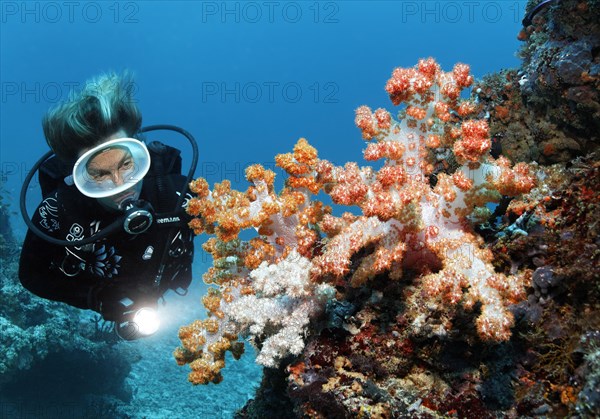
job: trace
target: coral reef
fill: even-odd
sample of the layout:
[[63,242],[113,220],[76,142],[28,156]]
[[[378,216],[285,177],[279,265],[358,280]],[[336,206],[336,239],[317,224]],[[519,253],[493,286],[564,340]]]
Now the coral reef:
[[[507,70],[485,77],[475,86],[476,98],[483,107],[481,113],[490,115],[490,130],[493,139],[506,157],[513,161],[536,161],[543,164],[566,162],[578,156],[598,151],[600,140],[598,133],[600,129],[600,97],[599,93],[600,77],[600,3],[594,0],[563,0],[550,2],[536,13],[530,24],[523,29],[519,37],[524,43],[520,53],[523,63],[520,69]],[[529,2],[527,10],[531,11],[540,1]]]
[[[260,351],[258,359],[265,367],[261,389],[236,417],[257,418],[281,411],[280,417],[342,418],[349,417],[573,417],[600,417],[600,234],[600,164],[598,160],[599,97],[598,86],[600,1],[592,0],[544,1],[530,0],[526,11],[536,10],[521,32],[523,68],[506,70],[473,84],[472,101],[461,100],[459,91],[472,83],[466,66],[457,65],[452,73],[443,73],[433,60],[423,60],[413,69],[396,69],[386,87],[394,105],[401,105],[397,122],[386,110],[357,109],[356,122],[367,142],[364,160],[384,160],[375,169],[351,163],[339,168],[321,159],[305,139],[298,141],[293,152],[277,156],[277,164],[287,172],[286,189],[275,194],[272,173],[254,165],[246,173],[252,185],[245,193],[231,191],[227,181],[211,189],[201,178],[194,185],[198,197],[190,203],[194,230],[217,235],[205,245],[216,261],[204,279],[217,287],[204,299],[210,319],[181,328],[182,347],[175,352],[180,364],[191,363],[193,383],[219,382],[223,350],[235,350],[237,337],[249,337]],[[354,211],[337,216],[315,198],[327,194],[337,206],[352,206]],[[244,242],[237,234],[254,226],[259,236]]]
[[[238,336],[249,336],[259,349],[258,363],[275,368],[283,357],[302,353],[305,335],[315,328],[308,327],[323,313],[329,301],[344,300],[348,290],[380,281],[393,283],[403,278],[407,269],[420,272],[412,278],[415,288],[406,299],[411,308],[407,321],[411,334],[422,336],[445,336],[454,330],[452,320],[460,309],[476,313],[477,334],[481,340],[507,341],[515,319],[507,307],[525,298],[524,275],[504,275],[493,271],[491,255],[470,226],[470,218],[480,218],[489,212],[485,205],[507,195],[513,196],[529,191],[536,181],[527,164],[511,166],[505,158],[494,159],[487,155],[491,146],[487,122],[469,117],[477,110],[472,102],[460,99],[461,90],[473,82],[468,66],[458,63],[452,72],[444,73],[432,58],[420,61],[414,69],[395,69],[386,87],[393,104],[407,104],[398,123],[383,108],[373,112],[365,105],[356,110],[356,123],[368,144],[364,154],[365,161],[385,160],[379,171],[349,163],[340,168],[318,157],[316,150],[301,138],[292,152],[276,156],[276,162],[289,175],[282,193],[274,193],[274,173],[258,165],[247,168],[246,177],[252,184],[245,193],[231,190],[227,180],[210,190],[204,178],[193,181],[192,190],[196,195],[188,204],[193,231],[217,234],[203,246],[214,256],[214,266],[204,277],[206,283],[217,285],[203,300],[210,317],[180,329],[181,346],[175,355],[179,364],[191,363],[190,381],[196,384],[220,381],[225,350],[238,355]],[[310,198],[322,189],[337,205],[358,206],[363,214],[344,213],[341,217],[331,216],[331,209]],[[246,242],[238,238],[239,231],[253,226],[260,235]],[[456,169],[448,173],[437,169],[451,153]]]
[[[560,123],[564,131],[572,131],[581,134],[599,129],[600,106],[598,92],[600,65],[598,58],[600,40],[597,35],[600,30],[600,4],[594,0],[565,0],[556,1],[544,10],[536,14],[531,25],[524,28],[521,37],[525,42],[520,54],[523,60],[520,83],[522,92],[529,105],[540,113],[546,113],[550,121]],[[597,143],[598,138],[589,140]]]
[[139,357],[135,349],[117,345],[94,319],[81,314],[79,310],[57,303],[44,300],[24,291],[18,280],[18,255],[20,250],[13,238],[8,219],[7,206],[1,206],[3,225],[0,240],[0,343],[3,352],[0,361],[0,402],[2,406],[2,415],[8,417],[127,417],[118,413],[117,405],[130,400],[132,389],[124,383],[132,365]]
[[[526,299],[509,308],[516,318],[513,336],[509,341],[497,343],[480,341],[469,327],[471,314],[460,309],[453,320],[458,330],[446,336],[425,336],[413,333],[410,327],[410,296],[417,290],[414,283],[373,281],[370,291],[365,289],[347,297],[357,309],[347,313],[340,326],[333,326],[310,339],[302,356],[285,369],[289,376],[278,384],[288,389],[288,397],[294,402],[296,417],[521,417],[596,417],[599,412],[598,376],[600,372],[597,361],[600,291],[600,242],[598,238],[600,196],[595,191],[600,190],[600,166],[593,155],[586,159],[580,159],[567,168],[563,164],[539,169],[540,182],[502,223],[488,245],[494,255],[493,264],[497,271],[508,274],[520,271],[530,272]],[[240,417],[257,417],[240,412]],[[521,219],[519,228],[514,228],[517,219]]]
[[528,299],[515,307],[514,311],[520,322],[520,336],[527,344],[527,353],[522,355],[522,366],[519,371],[516,393],[523,396],[516,407],[523,413],[546,405],[557,416],[596,414],[600,411],[598,388],[590,392],[590,383],[597,383],[598,367],[593,360],[600,322],[600,246],[599,233],[600,223],[600,165],[595,154],[575,160],[568,165],[554,165],[543,169],[544,182],[524,200],[522,210],[531,217],[526,226],[527,234],[514,237],[500,234],[491,246],[498,269],[506,271],[527,267],[533,271]]

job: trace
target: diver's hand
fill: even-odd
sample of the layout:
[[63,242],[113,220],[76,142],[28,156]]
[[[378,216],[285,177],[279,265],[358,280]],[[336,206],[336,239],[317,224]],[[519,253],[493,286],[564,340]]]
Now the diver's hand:
[[147,290],[142,290],[135,286],[130,284],[119,284],[111,283],[109,284],[102,284],[91,289],[88,298],[89,305],[91,309],[101,314],[104,320],[118,322],[126,321],[131,314],[142,307],[156,306],[159,299]]
[[120,308],[118,302],[124,294],[116,284],[112,283],[101,283],[91,288],[88,294],[88,304],[89,308],[101,314],[104,319],[108,321],[115,321],[124,314],[121,306]]

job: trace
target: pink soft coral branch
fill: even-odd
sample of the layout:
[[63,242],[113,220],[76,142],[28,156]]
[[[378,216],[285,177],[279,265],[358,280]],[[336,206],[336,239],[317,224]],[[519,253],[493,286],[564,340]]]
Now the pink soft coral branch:
[[[376,277],[399,281],[407,267],[422,273],[412,283],[419,290],[408,297],[414,333],[446,333],[451,326],[449,321],[434,329],[430,323],[428,309],[447,311],[446,319],[459,303],[467,310],[482,307],[475,322],[481,339],[498,341],[509,340],[514,319],[507,307],[524,297],[523,277],[498,275],[491,264],[491,253],[483,248],[481,239],[471,230],[469,217],[503,195],[516,195],[530,191],[536,181],[525,163],[512,166],[504,157],[494,161],[488,154],[491,145],[487,122],[474,118],[476,104],[460,99],[461,90],[474,82],[467,65],[459,64],[446,74],[432,58],[421,60],[415,68],[395,69],[385,87],[394,105],[404,104],[403,118],[396,122],[387,110],[358,107],[355,121],[368,145],[364,152],[365,161],[384,160],[378,171],[351,162],[340,168],[318,157],[317,150],[301,138],[290,153],[277,155],[275,162],[289,174],[283,192],[274,193],[274,173],[254,164],[245,173],[251,185],[245,193],[231,190],[228,181],[217,185],[211,190],[202,178],[191,184],[196,195],[188,204],[188,212],[196,217],[189,225],[198,233],[217,234],[204,245],[216,261],[204,280],[218,287],[203,299],[210,319],[181,328],[182,347],[175,353],[179,363],[191,363],[193,371],[189,379],[195,383],[218,382],[226,350],[239,351],[236,341],[240,334],[264,342],[257,360],[264,365],[275,366],[282,357],[302,351],[304,334],[309,333],[310,321],[321,313],[327,301],[346,287],[364,286]],[[312,198],[322,190],[337,204],[361,208],[362,215],[344,214],[339,217],[331,216],[331,209]],[[255,227],[259,236],[245,243],[238,238],[239,231]]]

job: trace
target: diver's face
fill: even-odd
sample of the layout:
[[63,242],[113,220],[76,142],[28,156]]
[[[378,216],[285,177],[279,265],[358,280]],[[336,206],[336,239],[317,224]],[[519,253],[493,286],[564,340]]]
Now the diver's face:
[[[107,188],[116,187],[123,185],[134,168],[134,161],[130,151],[125,147],[113,146],[103,150],[89,160],[86,166],[87,172],[91,179],[99,183],[105,183]],[[137,199],[141,190],[141,181],[135,186],[115,195],[103,198],[98,198],[99,202],[105,206],[112,209],[120,209],[122,203],[129,198]],[[115,139],[124,138],[127,136],[122,129],[116,133],[106,138],[103,142]]]
[[[134,162],[130,151],[126,148],[115,147],[104,150],[89,161],[87,165],[87,171],[91,178],[100,183],[104,183],[110,188],[118,187],[124,184],[131,174],[134,168]],[[104,198],[99,198],[99,201],[104,205],[114,209],[120,208],[121,204],[127,199],[131,198],[136,199],[139,195],[139,188],[132,187],[118,194]]]
[[127,175],[133,170],[134,164],[132,156],[127,148],[109,148],[100,152],[89,161],[86,167],[89,176],[98,183],[111,182],[116,186],[124,184]]

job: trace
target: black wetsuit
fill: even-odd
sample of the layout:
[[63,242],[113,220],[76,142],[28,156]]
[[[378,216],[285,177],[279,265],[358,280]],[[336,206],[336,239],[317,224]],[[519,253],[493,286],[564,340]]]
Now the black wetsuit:
[[[169,289],[187,288],[191,280],[191,268],[193,256],[193,234],[184,222],[174,227],[167,227],[155,221],[147,231],[138,235],[131,235],[122,230],[98,242],[80,247],[64,247],[51,244],[28,231],[23,246],[20,261],[19,278],[24,287],[40,297],[67,303],[80,308],[100,311],[96,298],[113,299],[127,297],[135,301],[146,294],[157,299]],[[85,197],[73,186],[68,186],[62,183],[56,191],[45,198],[32,218],[33,223],[43,232],[58,239],[71,241],[90,236],[113,222],[119,214],[105,208],[95,199]],[[163,208],[173,211],[186,177],[182,175],[172,174],[159,177],[148,175],[144,178],[140,199],[147,201],[156,209]],[[166,266],[159,288],[153,287],[166,244],[170,247]],[[111,291],[98,294],[97,290]],[[115,303],[109,300],[101,303]]]

